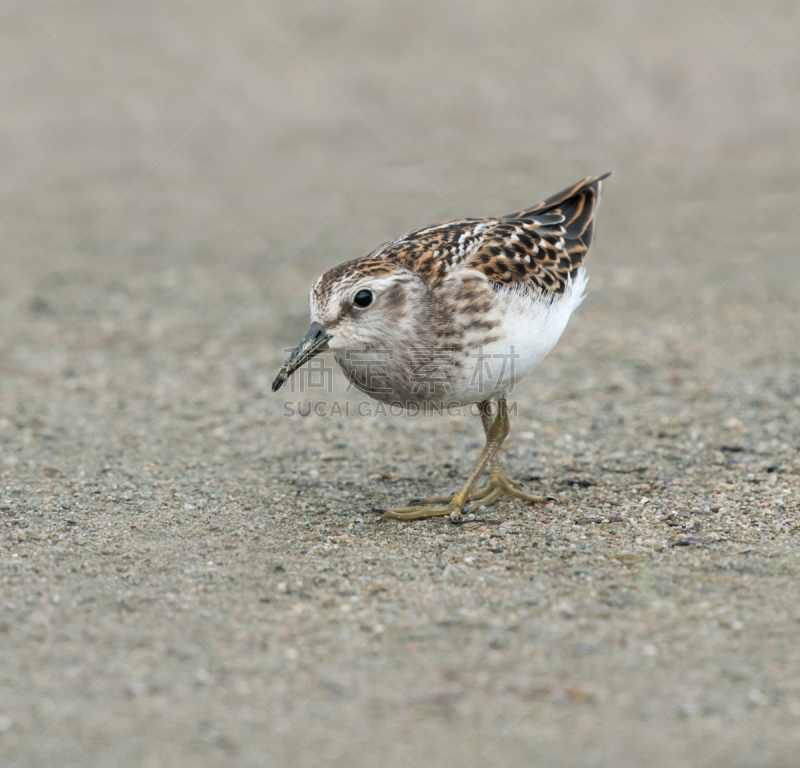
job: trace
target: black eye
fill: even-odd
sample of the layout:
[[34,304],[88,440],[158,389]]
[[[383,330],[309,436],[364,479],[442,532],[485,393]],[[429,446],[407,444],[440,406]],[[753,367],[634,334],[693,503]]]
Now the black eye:
[[354,305],[360,308],[365,308],[371,305],[372,301],[373,303],[374,296],[371,290],[360,290],[356,295],[354,299]]

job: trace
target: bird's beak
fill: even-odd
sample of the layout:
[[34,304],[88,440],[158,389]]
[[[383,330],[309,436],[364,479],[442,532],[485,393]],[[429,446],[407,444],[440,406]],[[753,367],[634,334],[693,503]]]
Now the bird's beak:
[[313,322],[305,336],[281,368],[278,375],[272,385],[272,392],[277,392],[294,371],[316,355],[328,348],[327,343],[331,336],[320,323]]

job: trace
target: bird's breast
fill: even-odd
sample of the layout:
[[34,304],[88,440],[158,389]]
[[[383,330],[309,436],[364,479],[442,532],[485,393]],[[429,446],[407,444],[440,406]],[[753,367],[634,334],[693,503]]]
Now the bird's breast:
[[513,288],[491,286],[485,279],[467,280],[463,290],[437,299],[437,312],[409,332],[406,324],[403,334],[395,337],[388,333],[384,343],[360,350],[334,350],[334,356],[349,380],[351,386],[380,401],[408,404],[464,405],[507,396],[517,382],[539,365],[560,338],[572,313],[583,297],[587,277],[583,268],[562,294],[547,296]]

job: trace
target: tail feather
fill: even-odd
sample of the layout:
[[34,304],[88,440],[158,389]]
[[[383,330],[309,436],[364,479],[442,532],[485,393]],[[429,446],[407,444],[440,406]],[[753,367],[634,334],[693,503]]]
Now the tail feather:
[[588,177],[577,184],[550,197],[532,208],[523,210],[503,217],[503,220],[521,219],[534,221],[547,227],[560,225],[563,229],[567,240],[578,241],[573,243],[573,247],[583,252],[587,251],[592,241],[595,214],[599,200],[602,181],[609,176],[611,172],[598,176]]

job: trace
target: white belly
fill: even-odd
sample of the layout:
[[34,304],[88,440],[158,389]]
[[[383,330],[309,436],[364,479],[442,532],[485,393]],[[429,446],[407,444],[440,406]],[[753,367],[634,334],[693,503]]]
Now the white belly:
[[535,297],[510,289],[498,292],[497,313],[498,325],[490,334],[498,340],[483,345],[481,335],[476,334],[467,345],[469,360],[453,383],[453,399],[463,404],[505,396],[513,390],[514,384],[538,366],[555,345],[562,334],[572,313],[583,300],[587,281],[586,268],[580,268],[577,277],[567,287],[563,295],[551,299]]

